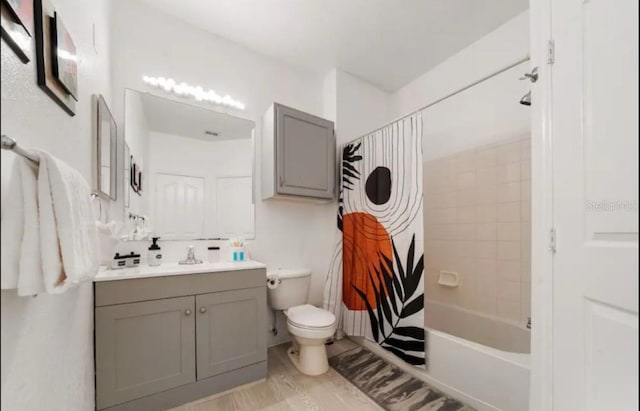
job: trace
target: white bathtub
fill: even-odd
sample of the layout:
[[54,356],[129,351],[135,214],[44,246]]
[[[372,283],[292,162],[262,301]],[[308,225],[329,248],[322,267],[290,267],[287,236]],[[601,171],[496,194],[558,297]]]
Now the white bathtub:
[[465,309],[452,305],[428,299],[425,303],[425,318],[426,328],[433,329],[503,351],[517,353],[530,353],[530,332],[524,324]]
[[[485,336],[491,333],[496,337],[486,340],[494,345],[525,352],[513,352],[502,350],[465,339],[427,326],[427,352],[428,364],[426,370],[409,365],[388,352],[373,342],[360,338],[354,340],[419,378],[454,397],[459,399],[480,410],[528,411],[530,371],[530,359],[528,338],[524,342],[524,336],[528,337],[528,330],[515,324],[494,319],[485,316],[475,317],[477,313],[460,311],[455,307],[442,306],[442,304],[425,301],[425,317],[430,321],[434,315],[444,315],[443,321],[450,316],[452,326],[469,325],[467,332],[477,332],[472,337]],[[480,331],[474,324],[479,324],[489,328],[490,332]],[[430,314],[430,310],[436,310]]]

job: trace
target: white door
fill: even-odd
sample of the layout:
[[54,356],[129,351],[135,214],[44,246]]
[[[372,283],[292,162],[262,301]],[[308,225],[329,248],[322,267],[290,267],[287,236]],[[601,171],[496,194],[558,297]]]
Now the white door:
[[239,236],[250,238],[254,237],[254,206],[252,202],[252,176],[241,176],[239,177],[219,177],[216,182],[216,216],[217,234],[223,238],[229,238]]
[[555,44],[555,61],[552,66],[552,77],[553,217],[557,238],[553,267],[553,340],[552,344],[553,382],[553,409],[559,411],[573,410],[622,411],[638,410],[638,86],[638,0],[551,0],[552,33]]
[[204,237],[204,195],[205,179],[201,177],[193,177],[161,173],[157,173],[156,178],[155,207],[156,215],[153,221],[158,235],[165,239],[191,239]]

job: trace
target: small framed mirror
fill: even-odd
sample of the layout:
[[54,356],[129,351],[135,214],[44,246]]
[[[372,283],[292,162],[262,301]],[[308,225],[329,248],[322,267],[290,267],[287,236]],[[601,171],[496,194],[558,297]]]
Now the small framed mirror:
[[116,201],[116,186],[117,182],[116,178],[117,172],[116,168],[117,160],[116,152],[117,130],[117,125],[102,95],[97,96],[97,121],[96,144],[96,171],[97,175],[96,182],[96,191],[102,196]]

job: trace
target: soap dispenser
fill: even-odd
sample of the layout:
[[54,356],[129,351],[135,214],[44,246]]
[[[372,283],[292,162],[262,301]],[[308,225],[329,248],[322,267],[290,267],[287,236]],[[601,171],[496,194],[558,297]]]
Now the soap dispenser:
[[152,237],[152,243],[148,250],[148,266],[158,266],[162,263],[162,258],[161,249],[157,243],[160,237]]

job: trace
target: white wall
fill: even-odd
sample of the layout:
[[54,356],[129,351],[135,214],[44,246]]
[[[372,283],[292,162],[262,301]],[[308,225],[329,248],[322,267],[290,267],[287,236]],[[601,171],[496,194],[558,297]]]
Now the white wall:
[[528,55],[529,46],[528,39],[529,27],[528,10],[512,19],[411,82],[393,94],[391,104],[391,113],[394,118],[407,114],[480,79]]
[[[60,295],[41,295],[37,297],[17,297],[14,290],[1,291],[1,408],[8,410],[89,410],[94,409],[92,284],[88,283]],[[109,2],[105,0],[87,2],[78,0],[58,0],[54,3],[77,47],[79,58],[79,99],[76,116],[70,117],[36,85],[35,53],[30,63],[23,65],[2,39],[1,46],[1,103],[2,133],[14,137],[23,147],[43,149],[65,161],[86,176],[91,176],[92,123],[91,94],[100,93],[110,103],[109,64]],[[2,150],[2,200],[12,193],[6,192],[14,154]],[[96,49],[92,43],[92,27],[95,23]],[[121,197],[114,209],[121,207]]]
[[391,120],[390,105],[390,94],[355,76],[336,69],[336,131],[338,146],[368,133],[379,127],[386,125]]
[[529,62],[527,61],[491,78],[422,111],[424,127],[423,138],[424,162],[429,161],[487,145],[530,134],[530,107],[519,104],[520,99],[529,91],[531,83],[518,80],[528,69]]

